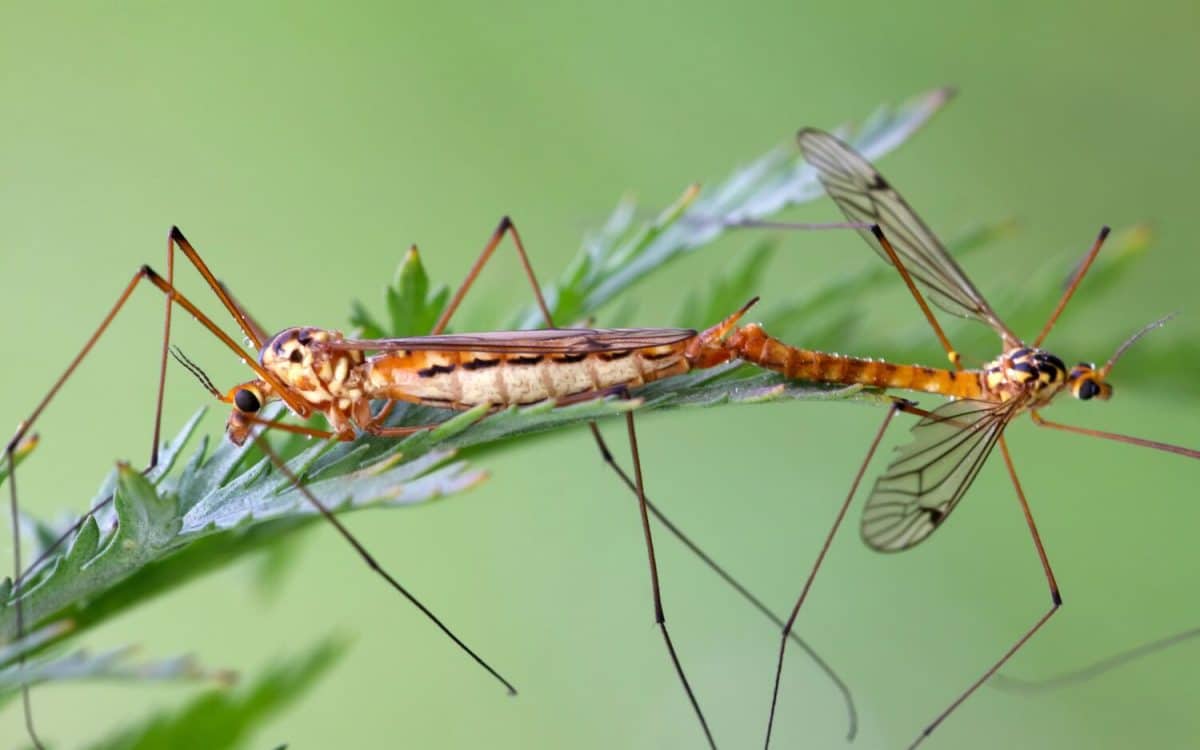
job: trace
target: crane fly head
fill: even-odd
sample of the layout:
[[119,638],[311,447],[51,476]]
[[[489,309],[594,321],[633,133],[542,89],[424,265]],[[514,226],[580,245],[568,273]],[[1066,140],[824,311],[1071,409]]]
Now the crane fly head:
[[255,424],[264,423],[258,413],[271,401],[282,398],[293,413],[303,418],[309,416],[314,410],[324,412],[327,416],[339,398],[362,396],[360,391],[353,391],[354,367],[365,359],[361,351],[334,351],[321,345],[343,339],[342,333],[310,327],[284,329],[265,343],[259,353],[259,363],[267,376],[238,385],[219,398],[234,407],[227,422],[227,436],[234,444],[241,445],[250,434]]
[[1113,390],[1111,385],[1104,380],[1106,373],[1099,369],[1092,363],[1081,362],[1072,368],[1068,375],[1067,386],[1074,397],[1081,400],[1089,400],[1096,398],[1107,401],[1111,396]]
[[228,439],[234,444],[239,446],[243,444],[259,421],[256,417],[268,401],[278,397],[268,383],[262,380],[253,380],[238,385],[229,390],[220,400],[234,406],[227,420],[226,431]]
[[1096,398],[1107,400],[1112,396],[1113,388],[1107,381],[1107,377],[1116,361],[1137,341],[1146,334],[1164,325],[1174,317],[1174,312],[1146,325],[1121,344],[1109,360],[1103,366],[1098,368],[1092,363],[1080,363],[1071,370],[1068,377],[1068,386],[1073,396],[1081,400]]

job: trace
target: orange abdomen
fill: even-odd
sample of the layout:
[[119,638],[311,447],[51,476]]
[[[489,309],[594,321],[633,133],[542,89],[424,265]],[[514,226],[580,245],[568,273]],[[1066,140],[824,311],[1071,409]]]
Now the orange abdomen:
[[891,388],[934,393],[956,398],[979,398],[983,395],[978,371],[955,371],[911,365],[898,365],[879,360],[866,359],[826,353],[792,347],[770,336],[758,324],[749,324],[733,332],[726,343],[733,355],[745,361],[780,373],[790,379],[842,384],[858,384],[882,388]]

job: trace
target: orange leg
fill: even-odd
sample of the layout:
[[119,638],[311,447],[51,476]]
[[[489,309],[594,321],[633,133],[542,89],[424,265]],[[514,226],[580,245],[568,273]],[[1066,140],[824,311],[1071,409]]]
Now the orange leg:
[[[167,279],[145,264],[138,269],[84,345],[26,419],[21,422],[16,433],[4,449],[10,472],[10,508],[13,519],[14,551],[14,581],[10,596],[16,607],[16,639],[24,634],[21,584],[46,560],[81,527],[88,517],[111,502],[111,495],[98,503],[49,546],[28,570],[22,570],[20,538],[16,521],[20,516],[16,488],[15,451],[40,416],[110,325],[140,282],[147,281],[164,293],[167,307],[160,361],[151,461],[143,473],[151,471],[157,464],[172,307],[179,304],[263,379],[269,383],[292,410],[301,415],[310,413],[309,407],[299,397],[292,394],[269,372],[174,287],[174,253],[176,249],[183,252],[256,348],[261,348],[264,338],[261,327],[241,309],[179,230],[173,226],[168,237]],[[368,565],[404,596],[414,603],[444,632],[511,692],[515,692],[511,684],[485,663],[424,606],[383,569],[312,494],[301,487],[303,494],[347,539]],[[28,687],[22,687],[26,726],[32,743],[40,750],[44,747],[34,729]],[[331,437],[327,431],[280,423],[268,423],[268,427],[319,437]],[[270,455],[272,449],[261,439],[260,447]],[[22,656],[17,665],[23,666],[24,660]]]
[[1056,429],[1074,433],[1152,448],[1192,458],[1200,458],[1200,451],[1179,446],[1126,435],[1079,427],[1046,420],[1036,411],[1030,411],[1031,417],[1038,426]]
[[[710,747],[716,747],[706,719],[683,669],[666,626],[660,592],[660,585],[648,516],[648,501],[645,496],[636,439],[636,432],[632,413],[626,413],[627,427],[633,457],[636,480],[634,484],[638,498],[649,562],[655,620],[662,633],[672,663],[693,708]],[[554,327],[553,316],[542,294],[541,289],[518,232],[507,215],[501,221],[470,270],[466,278],[447,305],[431,333],[436,334],[443,331],[466,294],[506,233],[512,235],[524,272],[534,292],[538,305],[548,326]],[[590,423],[593,434],[612,465],[610,456],[594,421]]]
[[833,524],[810,571],[803,588],[783,628],[776,667],[766,735],[764,746],[769,748],[776,711],[786,648],[801,607],[804,603],[830,547],[833,539],[841,525],[868,466],[876,451],[888,426],[898,411],[906,411],[923,415],[923,410],[917,409],[908,401],[896,400],[888,410],[883,421],[869,447],[867,453],[852,482],[851,487],[837,513]]
[[552,315],[546,303],[517,229],[508,216],[504,215],[481,253],[472,266],[464,280],[446,306],[430,333],[436,335],[443,332],[469,290],[506,233],[512,235],[522,267],[531,285],[538,305],[549,326],[553,328]]
[[[245,322],[239,310],[177,228],[172,228],[168,241],[168,278],[164,279],[147,264],[138,269],[122,291],[116,301],[67,367],[20,426],[6,447],[6,454],[11,454],[32,428],[42,413],[108,328],[140,282],[149,282],[165,294],[168,306],[165,320],[156,403],[151,460],[142,473],[147,473],[157,466],[161,427],[161,410],[165,387],[165,361],[169,350],[170,310],[174,304],[183,307],[206,329],[223,343],[262,378],[276,387],[290,407],[305,414],[309,409],[302,401],[287,393],[275,377],[258,364],[257,359],[243,349],[188,299],[173,286],[174,252],[178,246],[206,279],[212,279],[213,289],[244,327],[246,333],[257,346],[262,342]],[[43,551],[42,555],[26,570],[16,569],[14,585],[14,597],[21,582],[80,528],[88,516],[111,502],[110,496],[98,503]]]
[[[13,519],[14,577],[11,595],[16,605],[15,620],[18,640],[24,631],[21,584],[47,557],[78,530],[89,515],[111,502],[111,496],[100,502],[45,550],[28,571],[22,569],[20,534],[15,519],[19,518],[19,504],[16,486],[14,452],[47,407],[107,329],[139,283],[144,280],[156,285],[166,296],[163,337],[159,365],[159,380],[155,401],[155,413],[150,461],[143,473],[147,473],[157,466],[161,431],[161,416],[165,388],[166,366],[173,304],[180,304],[243,359],[250,359],[236,343],[219,331],[216,325],[174,289],[174,249],[180,248],[229,307],[228,301],[207,268],[176,228],[172,228],[167,243],[167,276],[165,280],[148,266],[142,266],[124,288],[113,305],[79,351],[25,420],[21,423],[4,451],[10,467],[10,508]],[[22,696],[26,725],[32,742],[37,749],[43,746],[34,729],[28,686],[22,686]],[[21,656],[17,666],[23,666],[25,660]]]
[[947,718],[985,682],[995,674],[1062,606],[1062,598],[1033,517],[1017,475],[1004,437],[1001,435],[998,440],[999,446],[1032,537],[1046,577],[1052,601],[1051,607],[989,668],[930,723],[910,746],[910,750],[918,746]]
[[1033,345],[1035,347],[1040,347],[1042,343],[1051,330],[1076,290],[1097,256],[1110,231],[1109,227],[1103,226],[1096,240],[1077,270],[1072,276],[1071,280]]
[[[516,687],[459,637],[436,615],[382,566],[366,548],[306,486],[290,470],[264,437],[265,430],[255,437],[255,443],[273,463],[336,530],[355,551],[367,566],[418,609],[457,646],[507,689],[510,695],[517,695]],[[242,415],[248,421],[264,425],[265,429],[273,429],[314,437],[344,441],[354,440],[355,435],[351,432],[344,435],[281,421],[283,417],[275,420],[265,420],[249,415]],[[377,425],[394,409],[394,402],[389,402],[369,423],[366,430],[381,437],[400,437],[437,426],[436,424],[393,428],[384,428]],[[221,296],[243,328],[261,345],[262,335],[249,333],[263,329],[233,298],[221,284]]]
[[960,355],[951,344],[923,296],[917,288],[903,262],[901,261],[891,243],[878,225],[872,225],[871,230],[893,265],[897,269],[903,280],[946,352],[949,359],[956,369],[962,369]]

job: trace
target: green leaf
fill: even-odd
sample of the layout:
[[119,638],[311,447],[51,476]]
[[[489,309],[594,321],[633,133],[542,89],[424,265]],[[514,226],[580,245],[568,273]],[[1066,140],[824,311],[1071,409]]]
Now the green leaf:
[[431,293],[429,279],[421,261],[417,248],[414,244],[406,253],[392,284],[386,290],[385,297],[390,327],[385,327],[376,322],[360,303],[354,303],[351,316],[351,324],[361,330],[361,335],[368,338],[381,338],[387,336],[406,336],[426,334],[433,328],[449,297],[450,289],[443,284]]
[[[145,477],[126,466],[119,467],[114,513],[106,510],[90,517],[68,545],[24,585],[21,596],[26,626],[67,618],[77,622],[75,633],[139,600],[190,577],[185,575],[166,580],[156,566],[208,537],[221,534],[244,537],[274,522],[268,530],[277,535],[310,520],[316,512],[297,489],[263,460],[235,470],[245,450],[224,442],[209,456],[204,456],[204,443],[177,478]],[[353,448],[336,466],[326,465],[310,488],[331,507],[340,510],[378,505],[411,505],[467,489],[484,477],[460,463],[446,463],[453,453],[443,448],[398,464],[400,444],[380,442]],[[241,546],[228,539],[206,547],[212,563],[222,565],[255,548],[254,542]],[[290,469],[298,474],[341,446],[319,443],[287,462]],[[9,599],[0,613],[0,634],[9,639],[15,634],[15,609]],[[171,444],[179,447],[195,429],[199,414]],[[198,571],[212,568],[193,556],[189,562]]]
[[22,668],[11,666],[0,670],[0,706],[18,695],[22,684],[31,686],[46,682],[66,682],[96,680],[120,682],[170,681],[213,682],[230,685],[237,677],[227,670],[210,670],[203,668],[192,656],[180,656],[168,659],[144,662],[133,662],[131,658],[135,651],[131,646],[96,654],[79,651],[68,655],[37,659],[29,662]]
[[89,745],[89,750],[178,750],[188,748],[242,748],[257,727],[298,699],[332,666],[346,649],[340,641],[327,640],[310,649],[307,653],[271,668],[246,689],[211,691],[197,698],[179,710],[160,714]]
[[734,263],[734,270],[714,282],[709,290],[703,293],[696,291],[687,296],[678,319],[694,325],[707,321],[717,321],[740,307],[757,294],[761,286],[761,281],[767,267],[767,263],[774,250],[774,243],[770,238],[761,240]]
[[[804,163],[796,148],[790,145],[773,150],[734,172],[723,182],[697,192],[693,187],[654,220],[635,226],[636,207],[628,200],[620,202],[602,231],[585,239],[583,248],[564,274],[544,291],[555,319],[562,326],[591,315],[654,271],[712,242],[740,222],[765,218],[791,206],[811,201],[824,194],[815,172]],[[841,128],[842,135],[869,159],[876,159],[897,147],[946,104],[953,92],[940,88],[911,99],[898,106],[883,106],[860,128]],[[542,327],[542,314],[532,305],[513,321],[516,328]]]
[[[115,502],[86,521],[69,543],[24,582],[19,593],[27,629],[71,621],[73,627],[37,646],[43,649],[203,574],[290,537],[317,519],[315,510],[293,483],[256,449],[202,437],[181,468],[177,466],[200,418],[199,413],[163,448],[159,466],[144,476],[124,466],[106,478],[91,506],[104,501],[115,492]],[[873,401],[880,397],[861,389],[799,384],[733,364],[653,384],[631,399],[605,398],[558,408],[548,403],[486,415],[483,408],[460,414],[402,404],[390,416],[389,425],[439,425],[399,441],[363,436],[348,444],[276,438],[289,467],[327,507],[339,512],[374,506],[415,505],[468,489],[485,476],[452,459],[456,450],[493,448],[528,435],[640,410],[735,403],[836,398]],[[559,321],[583,320],[650,273],[719,237],[738,220],[760,217],[820,195],[819,184],[792,149],[775,149],[708,191],[690,190],[651,221],[637,224],[634,204],[623,200],[602,230],[584,240],[583,249],[547,294]],[[386,325],[356,305],[352,321],[368,336],[426,333],[446,304],[448,288],[432,290],[415,248],[407,254],[388,292]],[[894,108],[885,108],[851,137],[867,153],[876,156],[898,145],[946,101],[946,92],[933,92]],[[742,302],[761,275],[770,251],[761,243],[734,275],[718,283],[712,295],[690,301],[696,314],[720,318]],[[12,638],[16,629],[11,588],[0,599],[0,637]],[[538,316],[526,311],[521,320],[535,323]]]

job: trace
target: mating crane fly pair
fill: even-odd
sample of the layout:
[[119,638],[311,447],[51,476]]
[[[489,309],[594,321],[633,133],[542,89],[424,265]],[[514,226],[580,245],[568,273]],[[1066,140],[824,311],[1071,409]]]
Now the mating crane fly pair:
[[[167,316],[160,370],[160,411],[172,305],[177,303],[247,362],[257,377],[222,394],[189,360],[176,355],[218,399],[233,406],[227,426],[228,437],[239,445],[261,427],[347,441],[361,432],[387,437],[403,436],[433,425],[390,427],[385,420],[398,400],[463,411],[481,405],[496,407],[554,399],[559,403],[627,393],[641,384],[738,359],[797,380],[942,394],[953,400],[930,412],[897,397],[875,436],[783,630],[767,732],[769,745],[786,645],[803,602],[881,438],[897,411],[919,415],[912,439],[876,483],[863,512],[863,538],[880,551],[898,551],[916,545],[944,523],[998,443],[1051,590],[1052,606],[987,670],[928,725],[913,744],[918,744],[1000,667],[1051,617],[1062,600],[1002,433],[1011,419],[1027,411],[1038,425],[1200,457],[1200,452],[1157,442],[1046,421],[1038,411],[1065,391],[1082,400],[1107,399],[1113,391],[1106,379],[1114,363],[1134,341],[1166,319],[1148,325],[1123,344],[1103,367],[1082,364],[1071,367],[1040,347],[1101,248],[1108,229],[1101,233],[1033,345],[1026,345],[997,316],[935,236],[867,161],[829,133],[806,129],[799,134],[800,147],[834,200],[870,243],[899,272],[950,357],[954,369],[899,365],[796,348],[771,337],[758,324],[737,325],[753,301],[702,333],[687,329],[555,329],[516,229],[504,219],[429,336],[358,341],[324,329],[291,328],[269,338],[215,278],[181,233],[172,230],[167,279],[145,266],[139,270],[91,338],[10,442],[7,457],[12,470],[14,449],[143,278],[167,295]],[[534,331],[447,335],[441,333],[477,275],[505,234],[510,233],[549,329]],[[666,628],[649,519],[657,511],[645,496],[632,414],[626,414],[635,476],[621,475],[637,495],[649,560],[656,621],[675,669],[710,745],[716,745]],[[173,253],[176,246],[186,255],[260,353],[255,360],[173,287]],[[1004,352],[979,370],[965,370],[924,298],[944,311],[986,323],[1000,335]],[[417,606],[462,649],[511,690],[513,686],[392,578],[305,487],[296,485],[380,575]],[[261,418],[263,406],[277,399],[299,418],[322,412],[329,431]],[[268,444],[258,441],[282,472],[288,471]],[[593,431],[610,466],[617,467],[593,424]],[[21,599],[15,593],[19,628]],[[372,413],[372,401],[385,403]]]
[[[506,234],[510,235],[545,320],[553,321],[516,228],[504,218],[427,337],[365,341],[347,340],[338,332],[312,328],[288,328],[271,338],[217,279],[182,233],[173,228],[168,239],[166,277],[142,265],[86,342],[20,427],[6,449],[13,517],[18,516],[14,474],[17,450],[49,403],[75,371],[143,280],[165,293],[166,307],[151,457],[146,473],[157,466],[161,417],[168,353],[174,356],[212,395],[233,407],[226,427],[229,440],[242,445],[259,427],[326,439],[352,440],[360,431],[382,437],[402,437],[437,425],[389,426],[384,422],[398,400],[461,410],[483,405],[498,407],[555,399],[556,405],[611,395],[626,396],[631,388],[699,367],[712,367],[736,356],[721,340],[754,301],[702,334],[690,329],[561,329],[453,335],[442,335],[457,307]],[[638,496],[649,560],[656,620],[675,668],[710,741],[715,746],[670,640],[661,603],[656,560],[649,525],[650,514],[778,628],[784,623],[645,497],[632,413],[625,413],[634,464],[633,478],[615,461],[595,423],[590,426],[605,461]],[[170,344],[171,312],[178,304],[254,371],[257,377],[222,394],[200,368]],[[513,694],[516,688],[395,579],[296,476],[259,432],[254,443],[355,550],[365,563],[436,625],[452,641]],[[174,252],[183,252],[259,354],[253,357],[174,286]],[[24,633],[23,602],[54,554],[92,515],[114,500],[111,494],[48,546],[34,563],[15,579],[9,600],[14,612],[17,637]],[[298,417],[324,413],[331,431],[261,417],[264,405],[279,399]],[[848,689],[808,645],[794,637],[836,684],[847,701],[853,737],[856,719]],[[35,733],[27,688],[23,688],[26,724],[35,747],[44,747]],[[22,571],[19,536],[14,535],[14,570]],[[371,413],[371,400],[385,400],[382,410]]]

